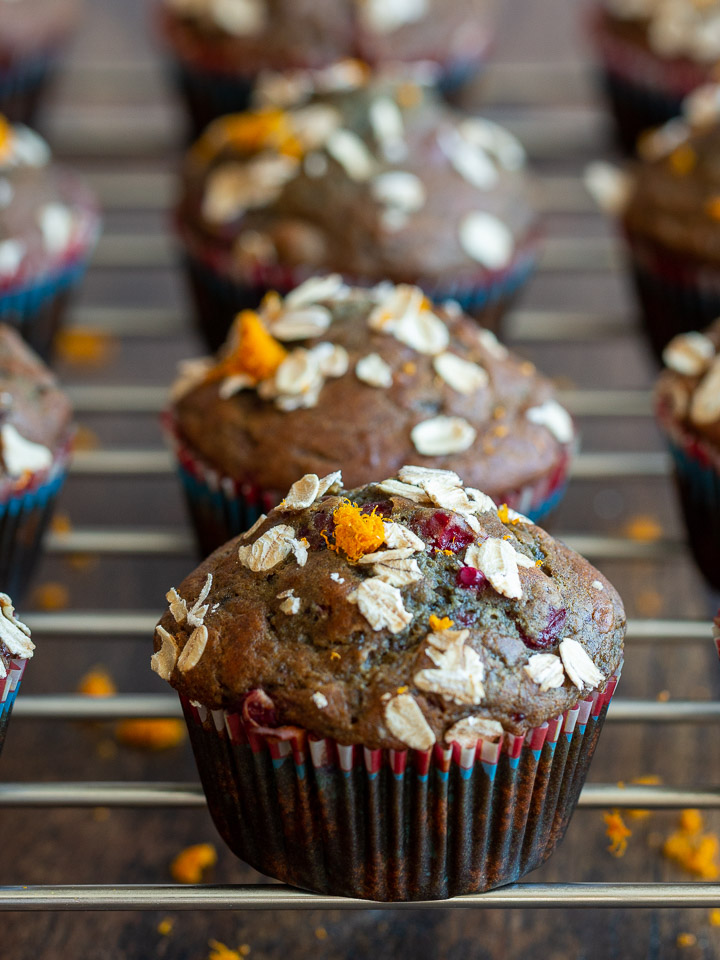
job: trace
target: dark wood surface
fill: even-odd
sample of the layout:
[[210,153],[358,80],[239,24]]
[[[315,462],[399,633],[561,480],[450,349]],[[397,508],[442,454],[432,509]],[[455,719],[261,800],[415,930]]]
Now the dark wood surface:
[[[720,930],[710,925],[707,911],[461,911],[450,909],[435,912],[285,913],[229,914],[202,912],[175,915],[172,935],[163,937],[155,929],[163,914],[3,914],[0,920],[0,957],[10,960],[139,960],[151,957],[204,960],[211,937],[233,946],[246,942],[256,958],[292,957],[457,960],[542,960],[623,960],[627,958],[712,958],[720,953]],[[259,878],[223,848],[205,811],[3,810],[0,814],[0,884],[169,882],[168,862],[185,844],[216,841],[220,860],[212,878],[218,882],[249,882]],[[153,83],[97,82],[103,71],[122,61],[158,62],[147,31],[148,5],[141,0],[93,0],[47,117],[50,138],[65,145],[91,124],[96,138],[115,124],[145,133],[170,131],[180,115],[158,73]],[[621,274],[543,272],[532,283],[519,306],[536,309],[614,313],[627,317],[627,328],[603,341],[515,342],[515,347],[564,384],[584,388],[648,388],[654,377],[652,362],[636,331],[630,299]],[[69,780],[195,780],[189,746],[153,755],[119,747],[108,757],[109,726],[14,719],[0,767],[2,781]],[[589,778],[606,783],[656,773],[668,785],[716,785],[720,779],[718,738],[714,726],[614,725],[605,728]],[[600,811],[576,813],[564,843],[548,864],[528,879],[539,881],[614,881],[687,879],[658,855],[659,839],[670,830],[677,816],[666,812],[632,824],[633,836],[624,860],[610,857]],[[194,565],[193,557],[97,557],[82,571],[60,556],[47,556],[34,582],[60,581],[68,587],[72,609],[162,610],[164,592]],[[575,482],[549,525],[554,532],[622,535],[628,521],[640,513],[655,516],[668,539],[683,539],[675,497],[668,479],[611,479]],[[185,527],[186,520],[173,476],[124,479],[74,477],[63,491],[61,507],[76,526]],[[72,691],[85,670],[100,662],[112,672],[122,692],[166,690],[147,668],[151,639],[58,639],[37,635],[38,651],[23,688],[23,694]],[[684,546],[665,561],[601,561],[599,565],[622,592],[630,617],[709,618],[714,600],[702,585]],[[496,54],[499,63],[572,64],[585,59],[576,0],[527,0],[508,6]],[[675,698],[716,699],[720,674],[710,642],[693,645],[629,645],[620,695],[653,699],[665,689]],[[189,325],[180,337],[122,337],[111,363],[95,371],[60,365],[65,383],[168,384],[178,359],[197,354],[200,346]],[[97,267],[91,271],[79,303],[90,315],[95,307],[168,307],[187,314],[181,278],[171,269],[128,270]],[[583,418],[584,450],[656,451],[663,445],[650,418]],[[162,438],[154,415],[83,415],[80,422],[97,433],[104,448],[159,448]],[[560,82],[553,109],[511,103],[498,116],[558,118],[581,131],[603,115],[584,85]],[[75,164],[91,173],[171,170],[177,153],[170,149],[151,159],[87,158],[77,146]],[[161,233],[166,215],[136,208],[107,211],[105,233]],[[612,232],[597,214],[557,214],[548,217],[549,237],[605,236]],[[565,150],[560,138],[551,156],[538,163],[539,173],[577,175],[596,148]],[[675,941],[685,931],[697,936],[696,945],[680,948]],[[720,828],[720,816],[710,812],[708,824]]]

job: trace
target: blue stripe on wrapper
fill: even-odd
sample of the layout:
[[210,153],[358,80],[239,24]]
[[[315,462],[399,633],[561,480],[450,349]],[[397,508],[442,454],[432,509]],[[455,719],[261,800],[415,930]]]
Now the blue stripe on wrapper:
[[51,518],[57,496],[68,472],[65,468],[56,473],[48,482],[35,489],[15,495],[0,505],[0,589],[17,600],[21,598],[34,569],[39,553],[44,533]]
[[81,281],[87,267],[87,259],[83,257],[40,279],[31,279],[19,286],[0,292],[0,321],[16,327],[25,340],[46,360],[49,356],[53,338],[59,327],[67,294]]
[[689,544],[695,560],[707,581],[716,589],[720,589],[720,473],[711,463],[703,463],[680,446],[670,442],[670,451],[673,459],[676,481],[688,534]]
[[[4,701],[0,702],[0,755],[2,752],[6,735],[14,703],[20,688],[22,677],[16,681],[14,690],[10,692]],[[0,681],[0,688],[2,685],[2,681]]]

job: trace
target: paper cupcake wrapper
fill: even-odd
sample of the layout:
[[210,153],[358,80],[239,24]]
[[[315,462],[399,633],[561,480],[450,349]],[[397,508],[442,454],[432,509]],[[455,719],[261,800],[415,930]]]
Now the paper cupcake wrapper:
[[33,125],[40,99],[57,63],[58,51],[54,48],[28,57],[17,59],[0,68],[0,112],[12,122],[19,122]]
[[0,590],[9,594],[16,602],[21,599],[40,554],[43,537],[52,515],[57,497],[67,475],[71,452],[70,439],[56,455],[55,459],[49,470],[35,475],[27,486],[20,490],[10,480],[0,484]]
[[667,59],[613,34],[604,27],[602,14],[596,11],[589,18],[589,31],[600,65],[600,76],[614,116],[622,146],[629,153],[634,153],[638,136],[648,128],[659,126],[680,113],[682,100],[696,88],[710,79],[710,69],[687,59]]
[[[201,554],[204,557],[229,540],[250,528],[262,514],[266,513],[280,502],[287,491],[267,491],[253,483],[225,476],[200,459],[187,445],[177,428],[171,412],[163,414],[163,427],[176,459],[177,469]],[[576,447],[574,443],[562,447],[552,468],[542,477],[521,487],[509,490],[496,499],[498,503],[504,503],[536,522],[557,506],[566,491],[571,461]]]
[[[216,351],[224,342],[233,319],[241,309],[256,309],[269,289],[285,294],[309,278],[319,275],[319,271],[301,267],[291,268],[274,265],[256,266],[242,279],[234,279],[230,273],[211,257],[202,257],[190,251],[183,259],[193,298],[199,331],[212,351]],[[495,271],[484,270],[455,279],[448,278],[416,281],[430,299],[438,303],[451,299],[457,301],[465,312],[471,315],[486,328],[496,331],[500,328],[501,320],[514,298],[532,274],[537,258],[537,235],[533,234],[519,245],[512,262],[506,269]],[[363,277],[345,277],[348,284],[360,286],[373,286]]]
[[694,558],[704,577],[715,589],[720,590],[720,453],[693,435],[673,419],[672,414],[661,406],[657,412],[658,421],[665,433],[673,462],[675,479],[688,536],[688,542]]
[[595,691],[566,713],[520,736],[506,734],[501,742],[480,741],[472,748],[440,744],[427,751],[378,750],[344,745],[296,727],[290,740],[264,735],[245,723],[240,713],[211,710],[181,697],[195,757],[213,821],[232,852],[263,873],[290,884],[319,892],[383,901],[434,900],[490,889],[514,881],[546,860],[564,834],[581,789],[618,677],[613,675],[602,692]]
[[6,677],[0,680],[0,754],[3,747],[14,703],[17,696],[27,661],[23,659],[11,659]]
[[655,355],[659,360],[666,344],[677,334],[705,328],[720,315],[720,268],[710,262],[703,262],[662,247],[646,239],[627,235],[631,270],[635,288],[641,309],[643,327]]

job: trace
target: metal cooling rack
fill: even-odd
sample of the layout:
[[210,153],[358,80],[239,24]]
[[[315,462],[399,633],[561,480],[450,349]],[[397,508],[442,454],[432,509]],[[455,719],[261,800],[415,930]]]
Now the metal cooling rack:
[[[88,64],[71,66],[66,88],[85,102],[51,124],[50,135],[56,154],[74,160],[148,161],[176,153],[177,133],[167,115],[144,117],[130,110],[162,90],[157,66],[147,63]],[[584,66],[508,64],[490,67],[485,88],[487,107],[513,107],[502,121],[522,138],[533,160],[603,152],[607,137],[607,118],[587,107],[589,84]],[[72,885],[0,887],[0,910],[154,910],[369,909],[366,901],[311,894],[276,884],[227,886],[144,885]],[[524,883],[482,894],[433,903],[372,904],[372,909],[539,907],[709,907],[720,903],[720,883]],[[0,808],[76,807],[201,808],[206,802],[196,783],[62,782],[0,784]],[[42,720],[112,720],[131,717],[167,717],[181,714],[176,697],[162,694],[117,695],[100,700],[72,694],[22,695],[14,707],[14,724]],[[191,534],[171,528],[83,527],[48,537],[47,551],[59,554],[82,551],[131,558],[145,555],[194,556]],[[95,636],[108,644],[121,638],[150,637],[158,611],[116,610],[33,613],[24,618],[45,644]],[[633,335],[633,325],[622,315],[518,309],[507,319],[507,335],[536,343],[558,339],[586,341]],[[578,803],[585,808],[720,808],[720,789],[586,784]],[[121,308],[100,304],[75,310],[73,322],[125,338],[168,338],[187,329],[190,321],[173,310],[153,307]],[[143,170],[93,172],[89,177],[107,210],[165,210],[173,194],[171,172]],[[174,265],[172,244],[165,234],[106,233],[100,241],[93,269],[158,271]],[[96,386],[70,383],[67,388],[79,413],[156,415],[165,402],[167,387],[128,384]],[[606,237],[551,237],[544,245],[539,271],[606,272],[619,268],[618,246]],[[607,719],[610,724],[671,723],[720,723],[720,703],[709,701],[652,701],[619,698],[612,703]],[[170,454],[158,449],[78,451],[69,478],[91,475],[112,478],[172,473]],[[573,483],[595,479],[664,478],[670,474],[668,458],[659,452],[582,452],[573,466]],[[557,535],[590,558],[658,562],[675,555],[684,545],[668,539],[646,543],[615,537],[560,531]],[[561,398],[574,414],[585,417],[648,417],[651,413],[649,392],[641,390],[567,390]],[[667,643],[686,646],[709,643],[710,623],[690,620],[637,619],[629,621],[628,644]],[[577,214],[593,211],[578,176],[539,174],[546,213]],[[571,90],[579,104],[561,109],[554,104]]]

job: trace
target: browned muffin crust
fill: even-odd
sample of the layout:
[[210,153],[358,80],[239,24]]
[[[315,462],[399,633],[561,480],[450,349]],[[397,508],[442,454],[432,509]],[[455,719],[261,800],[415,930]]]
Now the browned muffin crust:
[[673,121],[646,140],[646,158],[635,167],[631,175],[632,184],[622,218],[625,231],[633,237],[645,238],[669,250],[716,265],[720,262],[720,166],[716,163],[720,144],[720,122],[716,118],[712,123],[690,126],[679,120]]
[[662,372],[656,387],[656,403],[661,421],[680,429],[699,439],[715,456],[717,465],[720,466],[720,319],[702,333],[680,334],[669,343],[663,354],[666,369]]
[[0,323],[0,425],[11,424],[23,438],[42,445],[55,452],[68,439],[71,428],[72,410],[67,396],[61,391],[53,374],[11,327]]
[[[254,270],[283,267],[309,272],[338,272],[352,280],[371,283],[388,280],[426,285],[434,281],[446,290],[456,284],[471,289],[488,271],[505,269],[535,231],[537,218],[522,147],[507,131],[481,118],[464,118],[447,108],[430,89],[401,79],[375,78],[348,89],[317,93],[283,110],[264,109],[216,120],[188,154],[177,216],[182,236],[192,254],[239,282],[246,282]],[[475,228],[487,234],[479,250],[467,240],[467,219],[481,213],[486,222]]]
[[[446,346],[423,354],[390,332],[371,328],[371,319],[386,300],[392,304],[392,288],[389,295],[345,288],[345,294],[321,300],[321,305],[333,319],[321,335],[283,343],[289,351],[310,350],[325,342],[347,352],[347,371],[341,376],[326,377],[315,403],[308,408],[282,409],[259,388],[250,387],[223,398],[225,380],[207,379],[208,368],[200,368],[200,381],[176,400],[173,411],[180,437],[199,458],[225,476],[257,485],[263,490],[281,495],[297,477],[310,472],[320,475],[341,467],[348,486],[360,486],[378,476],[392,476],[404,462],[414,461],[430,467],[451,468],[463,475],[469,484],[500,498],[546,475],[573,441],[571,419],[553,399],[553,385],[530,364],[508,352],[493,336],[457,310],[432,306],[437,325],[446,327],[450,338]],[[422,456],[412,439],[414,426],[439,417],[461,418],[477,435],[467,449],[436,456]],[[438,357],[450,355],[478,366],[487,381],[476,389],[461,393],[459,375],[448,382],[437,374]],[[375,354],[389,367],[392,379],[390,386],[375,386],[358,378],[358,361]],[[553,432],[552,425],[531,420],[527,412],[550,406],[568,421],[569,436]],[[269,331],[281,329],[268,318]]]
[[[405,618],[399,623],[390,619],[372,627],[370,619],[379,607],[364,608],[354,592],[378,586],[379,568],[366,560],[351,561],[340,546],[340,506],[351,512],[341,494],[325,493],[308,508],[290,509],[298,501],[294,493],[248,533],[220,548],[183,582],[158,628],[154,668],[184,695],[213,709],[244,710],[262,726],[296,725],[343,742],[393,749],[417,745],[388,719],[394,703],[414,701],[433,735],[423,743],[441,742],[453,725],[471,716],[500,723],[505,731],[522,732],[559,714],[613,675],[621,662],[625,620],[621,599],[607,580],[584,559],[525,519],[485,501],[475,490],[473,507],[449,474],[408,475],[406,467],[399,475],[416,483],[431,482],[426,491],[410,484],[415,501],[375,483],[347,494],[358,514],[382,516],[387,545],[393,539],[388,531],[420,538],[409,552],[417,566],[414,581],[400,586],[386,601]],[[510,552],[522,597],[496,576],[498,568],[486,558],[480,564],[488,579],[475,568],[477,546]],[[253,569],[271,530],[293,541],[291,552],[267,569]],[[561,685],[543,691],[526,670],[531,656],[548,653]],[[452,674],[438,649],[459,642],[466,658]],[[579,648],[587,682],[574,685],[565,659]],[[430,501],[447,502],[452,489],[457,503],[466,502],[461,514]],[[369,549],[379,560],[388,545]],[[428,670],[438,683],[428,683]]]

